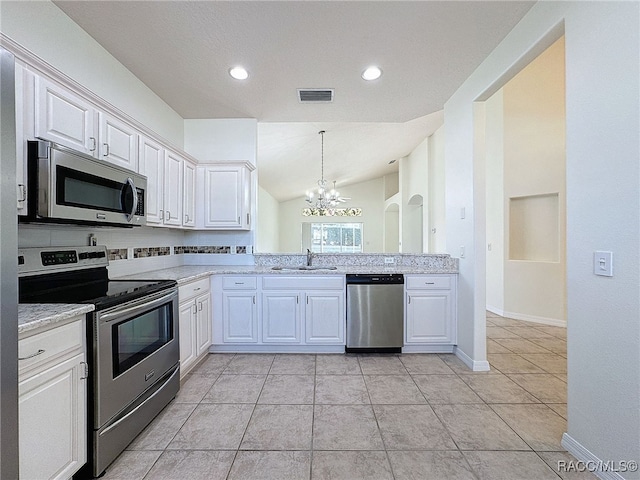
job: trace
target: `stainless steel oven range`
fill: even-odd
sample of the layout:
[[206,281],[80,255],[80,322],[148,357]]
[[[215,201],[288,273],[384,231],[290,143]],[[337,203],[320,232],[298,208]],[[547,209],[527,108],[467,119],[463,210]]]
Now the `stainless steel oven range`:
[[79,476],[98,476],[175,396],[179,389],[179,348],[177,283],[172,281],[109,280],[107,269],[108,262],[105,246],[92,247],[59,247],[20,249],[18,253],[19,273],[19,299],[21,303],[92,303],[96,310],[87,315],[87,338],[89,371],[88,425],[88,462]]

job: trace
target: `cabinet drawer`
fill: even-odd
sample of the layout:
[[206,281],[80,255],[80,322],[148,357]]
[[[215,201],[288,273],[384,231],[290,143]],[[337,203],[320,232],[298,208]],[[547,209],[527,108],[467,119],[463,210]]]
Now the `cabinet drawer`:
[[254,276],[226,276],[222,278],[223,282],[223,290],[255,290],[257,287],[257,278]]
[[81,316],[79,320],[57,327],[51,329],[41,333],[19,340],[18,345],[18,356],[19,360],[18,364],[19,372],[37,367],[48,362],[50,360],[62,357],[70,353],[76,353],[83,350],[84,340],[84,328],[85,316]]
[[405,275],[405,281],[406,289],[451,289],[451,277],[447,275],[421,276],[415,276]]
[[319,276],[315,274],[302,275],[288,276],[279,275],[269,276],[264,276],[262,280],[262,289],[273,289],[318,290],[340,290],[344,289],[344,275]]
[[210,288],[209,283],[210,281],[208,277],[203,279],[188,283],[180,286],[178,292],[179,298],[179,302],[183,302],[183,301],[208,292]]

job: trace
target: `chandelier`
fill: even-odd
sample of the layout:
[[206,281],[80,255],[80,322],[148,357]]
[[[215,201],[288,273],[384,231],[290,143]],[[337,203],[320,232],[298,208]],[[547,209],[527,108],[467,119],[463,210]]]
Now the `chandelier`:
[[333,182],[333,187],[331,190],[327,190],[327,186],[328,182],[324,179],[324,138],[325,130],[318,131],[322,139],[321,162],[321,179],[316,182],[318,186],[315,191],[311,190],[306,192],[306,201],[311,207],[319,209],[327,209],[338,205],[345,202],[351,198],[342,198],[337,190],[336,192],[335,186],[336,182]]

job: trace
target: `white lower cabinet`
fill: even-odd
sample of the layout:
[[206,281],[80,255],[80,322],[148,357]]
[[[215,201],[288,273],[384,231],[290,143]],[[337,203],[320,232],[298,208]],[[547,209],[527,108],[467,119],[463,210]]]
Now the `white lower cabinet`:
[[85,345],[85,315],[69,323],[19,340],[19,381],[18,385],[19,433],[19,458],[20,478],[29,480],[52,479],[68,479],[86,463],[87,456],[86,445],[87,426],[86,409],[87,375]]
[[457,344],[456,327],[457,322],[455,298],[456,294],[457,279],[456,275],[405,275],[406,304],[405,345],[453,345]]
[[212,340],[211,298],[210,294],[209,277],[179,286],[179,332],[181,377],[183,377],[194,367],[201,356],[207,353]]
[[[323,346],[334,348],[344,346],[345,318],[344,275],[266,275],[224,276],[214,280],[213,298],[220,298],[223,308],[214,309],[214,345],[235,345],[241,351],[244,345],[250,352],[260,347],[264,350],[286,351],[290,349],[297,351],[311,351],[315,348],[322,352]],[[216,327],[216,318],[221,318],[221,327]]]
[[305,311],[305,340],[307,344],[345,344],[345,319],[344,290],[336,290],[330,292],[318,291],[306,292]]
[[262,341],[265,343],[300,343],[301,337],[300,293],[296,291],[292,292],[288,291],[279,292],[263,292],[262,297]]

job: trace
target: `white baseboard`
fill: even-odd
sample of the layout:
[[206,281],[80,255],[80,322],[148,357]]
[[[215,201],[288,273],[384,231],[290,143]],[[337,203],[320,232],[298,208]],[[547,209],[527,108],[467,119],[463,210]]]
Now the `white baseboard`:
[[[600,459],[586,448],[565,432],[562,438],[561,445],[578,460],[576,467],[583,468],[587,471],[595,475],[602,480],[622,480],[626,479],[615,470],[621,468],[620,462],[607,462]],[[630,474],[637,474],[637,470],[633,472],[629,471]],[[629,477],[629,479],[634,478],[640,477]]]
[[345,353],[345,345],[254,345],[250,345],[214,344],[209,347],[209,353],[305,353],[309,354],[336,353]]
[[417,345],[404,345],[402,348],[402,353],[453,353],[456,347],[453,345],[433,345],[429,346]]
[[458,347],[455,347],[454,354],[461,360],[473,371],[489,371],[490,367],[488,361],[478,361],[474,360],[470,357]]
[[567,324],[566,320],[562,319],[557,319],[553,318],[536,316],[515,312],[510,312],[500,309],[496,307],[487,305],[485,309],[497,315],[517,320],[521,320],[546,325],[562,327],[566,328]]

